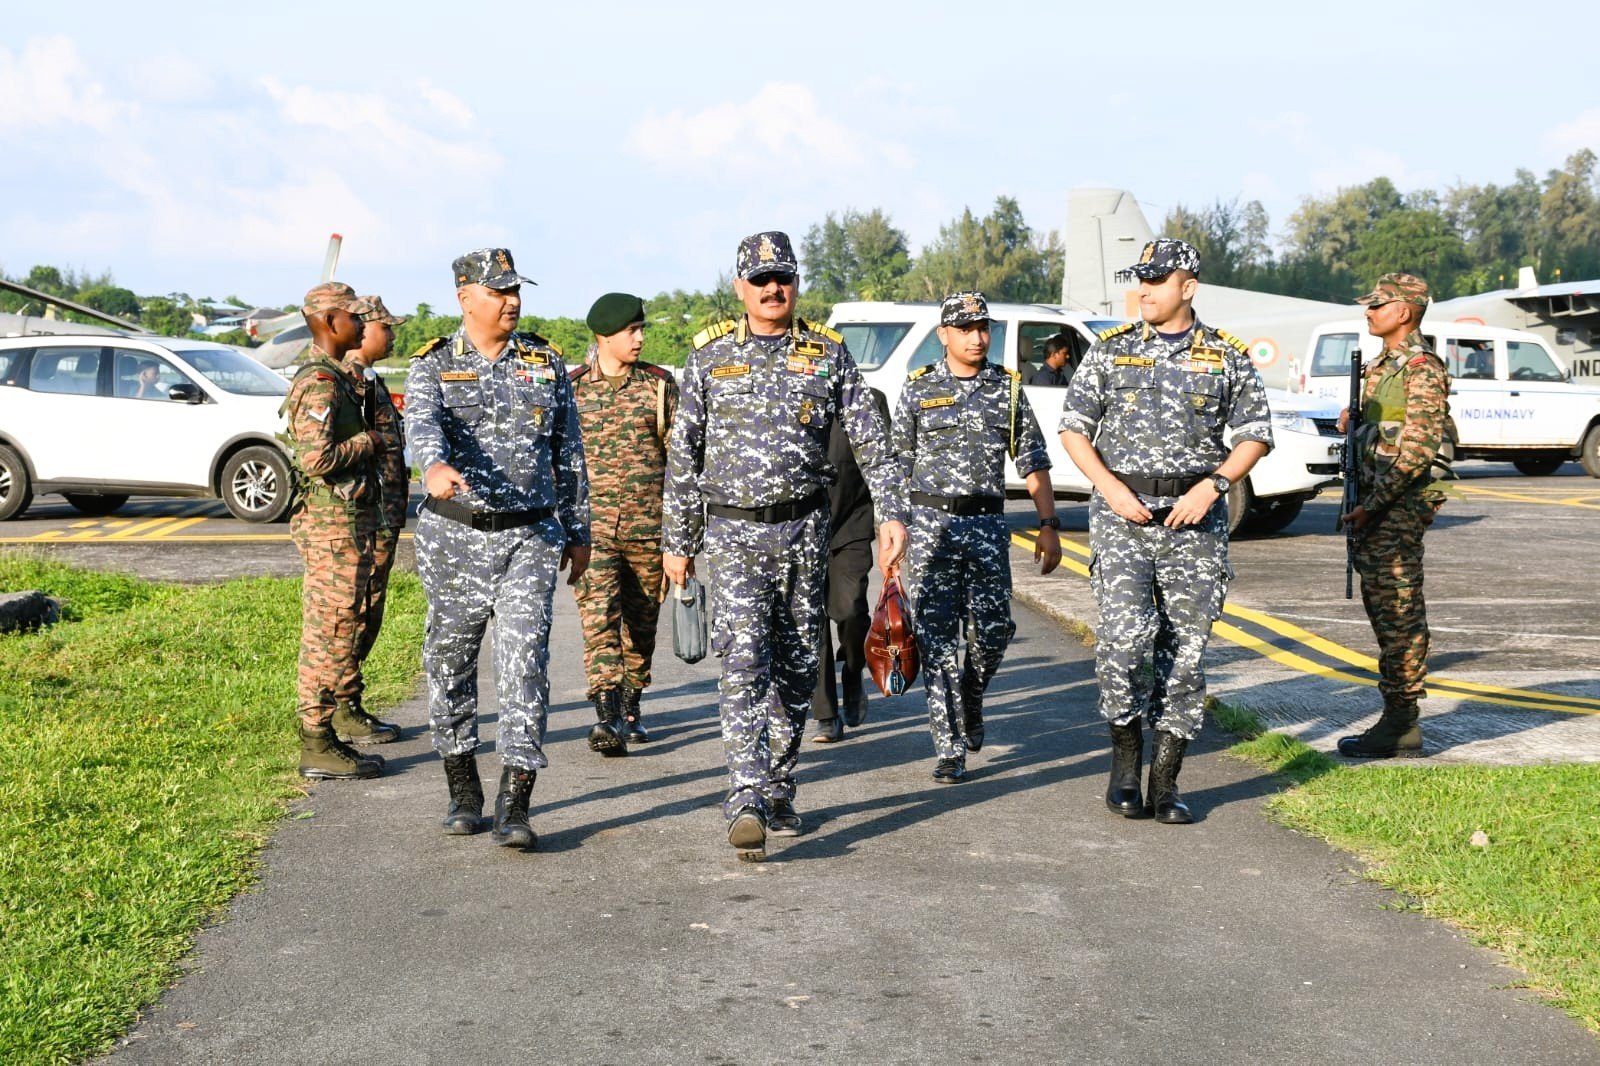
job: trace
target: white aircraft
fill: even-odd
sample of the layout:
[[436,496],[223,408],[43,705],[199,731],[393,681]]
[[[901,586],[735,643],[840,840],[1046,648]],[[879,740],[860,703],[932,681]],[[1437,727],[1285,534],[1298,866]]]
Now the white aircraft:
[[[1069,190],[1065,240],[1065,272],[1061,303],[1069,309],[1130,320],[1138,318],[1136,280],[1127,269],[1136,262],[1144,243],[1155,236],[1134,196],[1125,190],[1086,187]],[[1426,313],[1430,319],[1507,327],[1533,332],[1547,341],[1570,369],[1574,380],[1600,386],[1600,279],[1539,286],[1531,268],[1523,267],[1516,287],[1434,302]],[[1208,284],[1203,275],[1195,309],[1203,320],[1243,338],[1267,385],[1297,390],[1302,386],[1307,366],[1306,345],[1314,327],[1330,320],[1350,318],[1355,304],[1317,301]]]

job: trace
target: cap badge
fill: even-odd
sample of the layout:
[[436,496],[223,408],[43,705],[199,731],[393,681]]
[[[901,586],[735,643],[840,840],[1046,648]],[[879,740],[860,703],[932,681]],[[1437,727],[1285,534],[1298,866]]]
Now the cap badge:
[[1146,245],[1139,261],[1140,265],[1151,263],[1155,250],[1155,244],[1152,242]]
[[772,262],[776,260],[777,256],[777,251],[770,237],[766,235],[762,235],[758,250],[758,257],[761,262]]
[[502,271],[510,272],[512,267],[507,254],[505,250],[501,249],[495,252],[496,261]]

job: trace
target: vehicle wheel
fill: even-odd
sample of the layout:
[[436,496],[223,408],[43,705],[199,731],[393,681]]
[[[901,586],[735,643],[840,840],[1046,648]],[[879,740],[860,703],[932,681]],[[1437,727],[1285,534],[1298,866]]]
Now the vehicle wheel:
[[1227,495],[1228,531],[1231,536],[1240,531],[1253,506],[1254,496],[1247,479],[1231,486]]
[[1266,535],[1279,533],[1292,523],[1302,511],[1305,501],[1303,497],[1277,498],[1281,501],[1270,504],[1258,504],[1251,512],[1245,528],[1248,532]]
[[1513,460],[1513,464],[1518,471],[1527,476],[1547,476],[1555,473],[1566,462],[1566,456],[1543,456],[1522,458]]
[[1590,427],[1582,442],[1580,453],[1580,461],[1585,471],[1592,477],[1600,478],[1600,423]]
[[102,495],[67,493],[63,495],[70,505],[82,514],[98,517],[113,514],[129,499],[128,495]]
[[26,467],[19,454],[12,448],[0,444],[0,521],[20,516],[29,506],[32,500],[31,484]]
[[277,448],[269,446],[253,446],[241,450],[228,460],[222,471],[221,496],[232,516],[247,522],[260,523],[276,521],[287,511],[291,501],[291,481],[286,460]]

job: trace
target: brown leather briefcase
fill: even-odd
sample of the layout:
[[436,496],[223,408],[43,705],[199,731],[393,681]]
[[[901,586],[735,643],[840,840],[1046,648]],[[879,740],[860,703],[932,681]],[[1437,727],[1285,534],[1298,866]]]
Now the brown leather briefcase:
[[912,630],[909,603],[898,577],[885,582],[873,614],[870,630],[865,642],[865,655],[869,671],[880,689],[886,696],[902,695],[917,677],[920,663],[919,654]]

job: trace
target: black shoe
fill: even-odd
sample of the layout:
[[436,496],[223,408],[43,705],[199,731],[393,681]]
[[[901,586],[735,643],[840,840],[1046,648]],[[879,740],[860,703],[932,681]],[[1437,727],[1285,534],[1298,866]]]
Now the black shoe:
[[474,754],[444,756],[443,762],[448,784],[450,804],[442,825],[446,835],[472,835],[481,831],[484,795]]
[[741,862],[763,862],[765,857],[766,820],[756,808],[746,807],[739,811],[729,825],[728,834],[729,843],[738,850],[738,857]]
[[1140,787],[1143,742],[1141,722],[1137,719],[1126,725],[1110,725],[1112,744],[1112,763],[1109,782],[1105,797],[1106,806],[1113,812],[1129,818],[1145,817],[1146,813]]
[[1193,816],[1177,789],[1177,781],[1188,740],[1163,731],[1157,731],[1152,750],[1146,810],[1160,822],[1167,824],[1187,824],[1193,822]]
[[934,781],[944,784],[960,782],[964,776],[964,764],[960,759],[946,758],[938,761],[931,775]]
[[588,739],[589,748],[608,757],[625,756],[627,753],[621,718],[621,695],[617,689],[604,689],[596,692],[592,698],[597,714],[597,722],[591,729]]
[[640,707],[641,691],[625,684],[621,690],[621,708],[624,736],[627,743],[647,743],[650,738],[642,723],[642,714]]
[[843,706],[843,717],[845,725],[854,728],[861,726],[867,717],[868,703],[868,695],[864,687],[860,674],[853,675],[847,670],[842,684]]
[[833,743],[843,739],[843,723],[839,716],[831,718],[815,720],[812,734],[810,738],[813,743]]
[[983,689],[972,675],[964,673],[961,681],[960,690],[962,704],[962,729],[967,749],[972,752],[980,751],[984,742]]
[[529,802],[537,771],[504,766],[497,795],[494,820],[491,836],[495,844],[527,851],[536,848],[537,837],[528,820]]
[[802,819],[791,800],[775,800],[768,821],[768,829],[772,836],[795,837],[800,835],[802,830]]
[[1375,725],[1361,734],[1343,737],[1337,743],[1338,753],[1349,758],[1412,758],[1423,757],[1423,741],[1418,721],[1418,712],[1415,702],[1407,704],[1386,705],[1382,715]]

